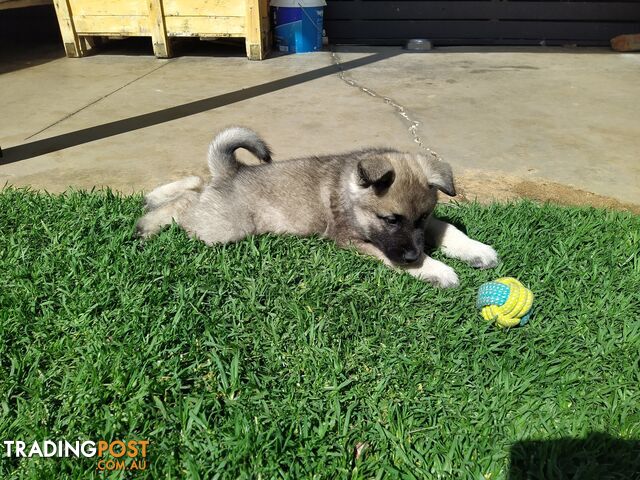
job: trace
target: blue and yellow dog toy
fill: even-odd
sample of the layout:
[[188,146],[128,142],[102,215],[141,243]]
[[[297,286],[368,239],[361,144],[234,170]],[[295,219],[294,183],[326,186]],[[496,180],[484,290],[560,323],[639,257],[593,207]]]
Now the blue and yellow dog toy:
[[484,284],[479,288],[476,307],[481,309],[481,313],[485,320],[494,321],[501,327],[512,327],[525,325],[530,319],[533,300],[533,293],[520,282],[514,278],[508,277],[504,277]]

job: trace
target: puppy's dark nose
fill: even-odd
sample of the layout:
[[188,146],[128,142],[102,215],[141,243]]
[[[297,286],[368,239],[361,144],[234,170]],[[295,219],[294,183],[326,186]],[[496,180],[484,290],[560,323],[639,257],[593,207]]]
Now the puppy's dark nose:
[[416,261],[419,257],[421,253],[417,250],[408,250],[403,253],[403,260],[408,263],[412,263]]

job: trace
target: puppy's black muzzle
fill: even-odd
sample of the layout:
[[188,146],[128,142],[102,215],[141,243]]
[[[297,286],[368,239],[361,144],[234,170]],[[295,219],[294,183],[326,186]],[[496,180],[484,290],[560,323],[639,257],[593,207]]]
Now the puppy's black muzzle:
[[396,248],[394,249],[385,250],[385,254],[393,263],[409,265],[416,262],[421,256],[421,251],[415,248]]
[[403,259],[405,263],[413,263],[416,261],[420,258],[420,253],[418,250],[412,249],[414,250],[408,250],[403,253]]

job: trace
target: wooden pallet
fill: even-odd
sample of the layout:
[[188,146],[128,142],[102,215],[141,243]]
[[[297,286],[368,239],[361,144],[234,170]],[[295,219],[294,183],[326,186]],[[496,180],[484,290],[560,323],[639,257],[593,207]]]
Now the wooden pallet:
[[172,37],[244,37],[246,41],[247,57],[253,60],[265,59],[270,47],[270,39],[268,9],[268,0],[62,0],[54,0],[55,7],[66,52],[68,57],[80,57],[88,53],[99,38],[107,36],[151,36],[155,55],[160,58],[167,58],[171,56],[171,48],[170,41]]

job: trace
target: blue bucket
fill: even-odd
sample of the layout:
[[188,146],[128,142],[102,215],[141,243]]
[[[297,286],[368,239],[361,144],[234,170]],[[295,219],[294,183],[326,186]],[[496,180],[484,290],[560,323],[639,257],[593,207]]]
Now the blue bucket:
[[323,0],[272,0],[271,2],[274,30],[275,46],[280,52],[299,53],[318,51],[322,49],[323,13],[323,8],[327,3]]

